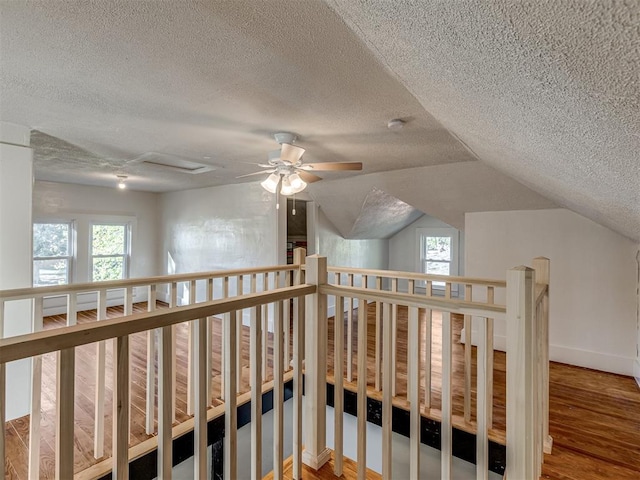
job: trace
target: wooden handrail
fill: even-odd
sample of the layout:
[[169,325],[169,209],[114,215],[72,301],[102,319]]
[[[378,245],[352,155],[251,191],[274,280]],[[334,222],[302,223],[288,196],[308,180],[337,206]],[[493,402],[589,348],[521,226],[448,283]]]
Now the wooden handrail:
[[58,328],[29,334],[0,339],[0,363],[3,363],[110,339],[207,317],[264,304],[315,293],[318,287],[307,284],[285,288],[277,289],[264,293],[257,293],[200,303],[175,309],[159,310],[91,323]]
[[[435,281],[453,283],[491,286],[499,288],[506,288],[506,281],[502,280],[470,277],[427,274],[412,272],[391,271],[374,269],[365,269],[348,267],[330,266],[327,271],[333,273],[360,274],[370,276],[378,276],[387,278],[406,279],[430,281]],[[305,265],[301,265],[300,268],[305,268]]]
[[483,317],[502,318],[506,312],[506,307],[501,305],[452,299],[442,299],[434,297],[421,296],[413,294],[409,294],[362,288],[331,285],[323,285],[318,289],[321,294],[332,295],[355,298],[364,298],[370,301],[377,301],[406,306],[422,308],[433,308],[448,312],[475,315]]
[[176,283],[214,278],[234,277],[234,276],[297,270],[300,265],[286,265],[255,267],[245,269],[219,270],[214,271],[133,278],[109,281],[59,285],[44,287],[32,287],[4,290],[0,290],[0,300],[13,300],[70,294],[71,293],[80,293],[95,292],[99,290],[112,290],[123,289],[127,287],[144,286],[152,284],[161,284]]

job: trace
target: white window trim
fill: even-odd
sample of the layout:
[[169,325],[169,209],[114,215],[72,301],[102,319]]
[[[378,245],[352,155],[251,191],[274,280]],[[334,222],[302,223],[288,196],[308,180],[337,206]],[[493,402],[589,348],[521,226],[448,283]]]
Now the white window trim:
[[[37,224],[65,224],[69,226],[69,235],[68,256],[55,256],[37,257],[32,254],[32,266],[36,261],[53,260],[64,259],[68,261],[68,272],[67,285],[73,283],[75,278],[76,254],[76,246],[77,236],[75,220],[71,219],[51,218],[37,218],[32,221],[32,243],[34,230],[33,226]],[[34,285],[34,278],[32,278],[32,285]]]
[[[416,271],[420,273],[424,273],[423,265],[425,260],[422,256],[424,250],[423,245],[423,239],[426,237],[452,237],[451,247],[452,257],[450,262],[450,276],[459,276],[459,256],[460,252],[459,243],[460,232],[456,229],[452,227],[420,227],[416,229],[416,247],[417,251],[414,258],[416,258]],[[432,285],[433,290],[437,292],[444,292],[444,286],[440,285]],[[416,283],[422,288],[426,287],[426,283],[422,281]],[[453,284],[452,294],[457,294],[457,285]]]
[[[89,241],[88,252],[88,277],[90,282],[93,282],[93,260],[96,258],[123,258],[123,279],[129,278],[130,274],[131,241],[132,229],[132,222],[128,221],[100,221],[97,220],[89,222],[88,243]],[[125,243],[124,254],[96,255],[93,254],[93,227],[96,225],[102,225],[125,226]]]

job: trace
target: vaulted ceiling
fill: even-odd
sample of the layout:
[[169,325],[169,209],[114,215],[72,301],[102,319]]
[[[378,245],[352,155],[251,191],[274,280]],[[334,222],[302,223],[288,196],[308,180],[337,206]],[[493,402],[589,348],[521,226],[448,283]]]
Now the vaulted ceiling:
[[[308,190],[344,235],[361,237],[385,231],[372,220],[398,207],[397,199],[458,226],[466,211],[565,206],[632,238],[640,238],[639,83],[640,5],[580,0],[555,2],[485,1],[292,0],[195,2],[179,1],[22,2],[0,1],[0,120],[31,126],[37,179],[96,185],[114,185],[117,173],[129,175],[131,188],[156,192],[251,181],[236,177],[256,170],[276,144],[271,135],[279,130],[298,133],[307,161],[362,161],[364,172],[327,173]],[[159,155],[212,166],[212,171],[195,175],[147,165],[140,160]],[[408,121],[403,130],[387,130],[386,121],[399,117]]]

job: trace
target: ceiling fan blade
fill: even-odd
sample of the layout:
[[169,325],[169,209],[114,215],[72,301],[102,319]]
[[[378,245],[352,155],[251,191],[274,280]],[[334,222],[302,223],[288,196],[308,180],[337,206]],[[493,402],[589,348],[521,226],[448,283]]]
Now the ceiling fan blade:
[[300,168],[316,171],[343,171],[352,170],[356,171],[362,170],[362,162],[326,162],[324,163],[311,163],[305,164]]
[[296,164],[305,152],[305,149],[287,143],[283,143],[281,147],[280,158],[282,160],[290,162],[292,164]]
[[242,178],[257,175],[268,174],[273,173],[277,170],[273,169],[269,169],[271,170],[267,170],[256,172],[250,173],[235,177],[236,178]]
[[300,177],[307,183],[313,183],[322,180],[322,178],[312,173],[302,170],[298,170],[297,172]]

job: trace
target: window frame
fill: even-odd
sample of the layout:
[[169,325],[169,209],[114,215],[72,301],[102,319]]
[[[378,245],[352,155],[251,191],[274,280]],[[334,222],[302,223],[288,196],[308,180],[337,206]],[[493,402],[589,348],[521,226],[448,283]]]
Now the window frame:
[[[32,221],[32,287],[43,287],[49,285],[36,285],[35,276],[36,269],[35,265],[37,261],[58,260],[67,260],[67,277],[65,285],[73,284],[75,275],[76,253],[76,225],[74,220],[66,219],[57,219],[36,219]],[[35,256],[34,249],[34,243],[35,225],[68,225],[68,234],[67,238],[68,243],[67,256]]]
[[[459,276],[459,243],[460,232],[456,229],[452,227],[420,227],[416,229],[416,244],[418,251],[416,257],[417,261],[416,270],[420,273],[426,274],[426,262],[433,261],[444,263],[449,263],[450,267],[448,276]],[[426,237],[451,237],[451,258],[449,261],[441,260],[430,260],[426,258],[425,251]],[[433,283],[432,286],[433,290],[439,292],[445,290],[445,286]],[[424,288],[426,287],[426,281],[418,281],[417,285]],[[457,284],[453,284],[452,294],[457,294]]]
[[[101,258],[123,258],[123,275],[121,279],[125,279],[129,278],[129,272],[131,252],[131,233],[132,227],[130,221],[102,221],[96,220],[89,222],[89,231],[88,240],[89,244],[88,249],[88,277],[90,282],[96,282],[93,277],[94,269],[94,259]],[[93,255],[93,230],[94,226],[121,226],[125,228],[124,237],[124,254],[103,254]],[[107,280],[99,280],[102,281],[109,281]]]

